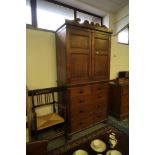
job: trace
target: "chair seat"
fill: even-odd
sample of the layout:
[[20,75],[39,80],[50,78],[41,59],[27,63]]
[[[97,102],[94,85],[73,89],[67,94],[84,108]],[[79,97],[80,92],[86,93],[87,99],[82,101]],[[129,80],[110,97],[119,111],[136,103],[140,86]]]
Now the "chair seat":
[[57,114],[55,113],[51,113],[53,114],[50,114],[42,116],[37,117],[37,130],[39,130],[52,126],[57,124],[62,123],[64,122],[64,118],[63,118]]

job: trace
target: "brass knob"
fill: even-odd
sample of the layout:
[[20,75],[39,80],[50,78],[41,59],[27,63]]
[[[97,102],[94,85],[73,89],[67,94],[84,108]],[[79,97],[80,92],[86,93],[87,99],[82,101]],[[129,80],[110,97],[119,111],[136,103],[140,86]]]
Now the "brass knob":
[[96,51],[96,54],[99,54],[99,51]]

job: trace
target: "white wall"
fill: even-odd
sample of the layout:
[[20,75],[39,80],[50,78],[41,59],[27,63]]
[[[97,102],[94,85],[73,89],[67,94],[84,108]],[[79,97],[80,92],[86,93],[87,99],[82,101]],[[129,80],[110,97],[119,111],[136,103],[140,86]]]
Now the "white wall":
[[111,40],[111,58],[110,75],[110,79],[114,79],[118,76],[118,72],[121,71],[129,71],[129,45],[121,44],[117,42],[117,35],[120,30],[128,24],[129,24],[129,5],[127,5],[120,10],[120,11],[115,14],[109,14],[109,28],[113,29],[113,34]]
[[117,13],[115,16],[115,18],[114,22],[113,22],[115,30],[114,28],[114,34],[116,34],[127,25],[129,24],[129,5],[127,5],[124,7],[119,11]]
[[56,68],[57,70],[56,63],[56,48],[55,37],[55,33],[50,32],[46,32],[37,30],[27,29],[26,34],[26,82],[28,89],[45,88],[53,86],[53,87],[57,85],[57,79]]

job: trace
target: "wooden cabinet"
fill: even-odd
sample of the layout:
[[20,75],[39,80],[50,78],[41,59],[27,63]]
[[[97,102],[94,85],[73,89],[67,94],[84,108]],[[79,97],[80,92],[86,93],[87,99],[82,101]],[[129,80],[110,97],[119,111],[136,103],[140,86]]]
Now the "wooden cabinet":
[[70,121],[75,123],[71,123],[69,128],[70,130],[70,132],[74,132],[82,128],[87,127],[95,123],[105,120],[107,117],[107,109],[108,89],[108,85],[104,83],[101,83],[97,84],[90,84],[68,88],[69,95],[68,93],[69,101],[69,115],[68,117]]
[[107,116],[108,88],[109,73],[110,63],[110,39],[111,31],[104,27],[96,26],[92,24],[91,25],[86,22],[79,24],[77,20],[71,21],[66,20],[66,23],[56,32],[57,54],[57,72],[58,86],[67,86],[67,98],[66,105],[67,103],[68,128],[68,132],[72,133],[87,127],[93,124],[101,121],[106,120]]
[[121,84],[113,83],[114,82],[110,83],[109,98],[109,113],[114,116],[120,119],[122,119],[126,117],[128,117],[129,113],[129,85],[127,84]]
[[91,61],[91,32],[84,30],[80,30],[79,28],[75,28],[71,27],[73,28],[67,28],[68,35],[67,42],[67,51],[68,57],[67,55],[68,62],[67,60],[68,66],[68,82],[73,83],[81,82],[85,82],[88,81],[91,75],[91,65],[90,67]]
[[93,80],[108,80],[109,78],[109,57],[110,51],[109,53],[110,49],[109,50],[110,46],[110,37],[106,34],[97,32],[93,32],[95,33],[92,33],[92,46],[93,44],[92,49],[92,76]]

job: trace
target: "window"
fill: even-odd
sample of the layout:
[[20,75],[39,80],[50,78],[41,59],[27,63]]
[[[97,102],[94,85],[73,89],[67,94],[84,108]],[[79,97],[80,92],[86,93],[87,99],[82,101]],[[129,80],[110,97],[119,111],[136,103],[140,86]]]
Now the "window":
[[81,23],[85,22],[84,21],[84,20],[88,20],[90,22],[88,23],[94,22],[96,24],[97,23],[101,25],[101,18],[89,15],[88,14],[77,11],[77,18],[80,18],[81,19]]
[[129,44],[129,27],[126,27],[126,28],[119,32],[118,35],[118,42],[121,43],[125,44]]
[[37,1],[37,18],[38,28],[40,28],[56,31],[59,27],[65,23],[65,19],[68,19],[73,20],[74,18],[74,11],[71,9],[55,4],[49,2],[41,1]]
[[[79,18],[81,19],[81,23],[83,23],[84,20],[88,20],[90,22],[88,23],[94,22],[95,24],[97,23],[101,25],[102,21],[102,17],[79,9],[62,3],[58,1],[51,0],[47,1],[43,0],[26,0],[26,8],[27,13],[26,24],[32,24],[31,25],[31,27],[38,28],[55,31],[61,26],[65,23],[65,19],[74,20],[75,18]],[[31,1],[31,5],[30,3]],[[28,26],[30,25],[26,25]]]
[[26,0],[26,24],[32,24],[31,13],[30,0]]

